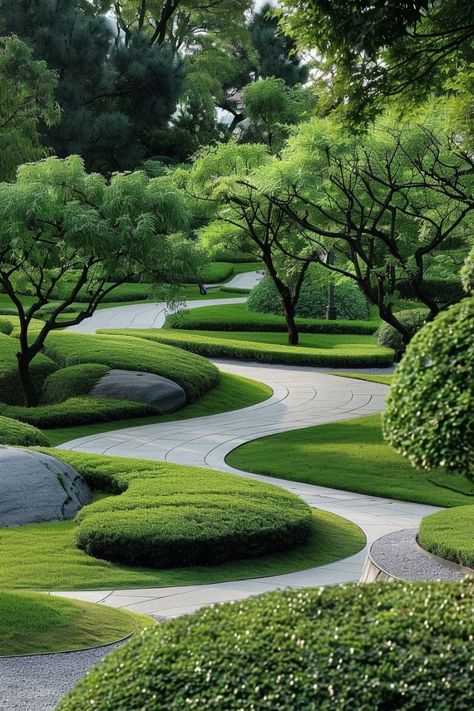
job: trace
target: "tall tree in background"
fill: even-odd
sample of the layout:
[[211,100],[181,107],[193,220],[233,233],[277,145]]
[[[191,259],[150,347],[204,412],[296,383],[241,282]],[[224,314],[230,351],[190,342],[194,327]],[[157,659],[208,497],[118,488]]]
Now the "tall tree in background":
[[42,145],[38,129],[40,122],[49,127],[59,122],[59,108],[53,96],[57,81],[55,76],[47,67],[46,62],[34,60],[31,48],[15,36],[10,37],[0,37],[0,180],[9,180],[14,178],[16,170],[19,164],[37,159],[46,154]]

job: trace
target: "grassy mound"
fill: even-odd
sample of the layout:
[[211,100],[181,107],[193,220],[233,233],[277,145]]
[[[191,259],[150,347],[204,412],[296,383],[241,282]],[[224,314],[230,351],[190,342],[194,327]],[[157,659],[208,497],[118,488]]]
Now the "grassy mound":
[[90,555],[112,561],[154,567],[166,567],[220,563],[230,559],[249,558],[286,549],[306,541],[311,530],[311,510],[301,499],[278,487],[218,472],[151,461],[93,455],[63,451],[60,456],[80,472],[91,486],[121,495],[108,497],[83,508],[78,516],[77,545]]
[[[202,307],[185,312],[169,315],[166,321],[166,326],[177,329],[220,331],[260,331],[287,332],[286,322],[282,316],[247,311],[245,304],[231,304],[226,305]],[[300,333],[348,333],[366,335],[373,334],[377,328],[378,323],[370,321],[333,320],[306,318],[297,318],[296,322]]]
[[57,711],[74,711],[92,707],[97,711],[117,709],[157,711],[189,709],[278,709],[282,711],[337,708],[347,711],[355,709],[468,709],[474,706],[474,688],[472,684],[472,651],[474,582],[461,584],[377,584],[271,593],[237,603],[222,605],[157,626],[111,654],[91,671],[59,704]]
[[49,442],[46,436],[39,430],[32,426],[4,416],[0,416],[0,444],[18,446],[48,446]]
[[[18,341],[14,338],[0,332],[0,395],[1,401],[10,404],[17,404],[22,402],[21,390],[17,367],[17,363]],[[37,355],[32,364],[31,369],[32,376],[37,388],[40,389],[47,376],[58,368],[58,364],[41,353]]]
[[0,655],[14,655],[69,651],[111,643],[131,634],[145,625],[146,618],[120,610],[88,603],[35,593],[3,591],[0,595]]
[[380,415],[373,415],[346,421],[310,427],[258,439],[243,445],[228,454],[227,461],[231,466],[256,473],[362,493],[439,506],[457,506],[472,503],[472,498],[461,491],[454,490],[456,477],[439,469],[436,484],[432,481],[433,473],[415,470],[402,456],[398,454],[383,440]]
[[370,336],[323,334],[303,334],[298,346],[285,345],[286,337],[284,333],[264,332],[220,332],[218,336],[214,331],[180,331],[153,329],[135,329],[121,330],[103,329],[99,332],[119,336],[138,337],[160,343],[178,347],[208,357],[226,357],[244,360],[252,360],[261,362],[300,365],[340,367],[373,367],[390,365],[393,360],[393,351],[379,347]]
[[474,505],[468,505],[435,513],[422,519],[418,536],[418,540],[421,546],[436,555],[474,569]]
[[72,397],[83,395],[87,395],[100,379],[104,375],[111,369],[108,366],[94,363],[85,363],[80,365],[70,366],[56,371],[47,377],[43,387],[42,400],[49,403],[60,403]]

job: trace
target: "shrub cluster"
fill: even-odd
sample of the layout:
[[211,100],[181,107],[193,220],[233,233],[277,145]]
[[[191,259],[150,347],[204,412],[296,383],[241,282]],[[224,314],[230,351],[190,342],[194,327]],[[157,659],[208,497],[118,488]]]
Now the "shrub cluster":
[[0,445],[27,446],[48,446],[49,442],[46,436],[36,428],[22,422],[4,416],[0,416]]
[[42,393],[42,401],[48,403],[60,403],[70,398],[88,394],[97,383],[110,369],[107,365],[92,363],[85,363],[60,369],[48,376],[45,381]]
[[376,347],[375,353],[373,346],[367,346],[366,352],[360,347],[354,351],[354,344],[349,343],[340,347],[337,351],[327,347],[317,348],[299,346],[295,347],[290,347],[286,345],[262,343],[249,341],[205,336],[200,333],[184,332],[154,329],[136,329],[120,330],[102,329],[101,333],[133,336],[171,345],[208,357],[226,357],[243,360],[252,360],[262,362],[301,365],[337,367],[381,367],[390,365],[393,361],[393,351]]
[[467,294],[473,294],[474,290],[474,246],[469,253],[462,267],[460,272],[462,285],[464,290]]
[[422,519],[418,536],[418,540],[421,546],[436,555],[469,567],[474,568],[474,505],[467,505],[443,510],[430,515]]
[[298,497],[276,486],[205,469],[193,468],[191,477],[189,468],[165,463],[64,452],[60,455],[80,472],[92,486],[123,492],[120,496],[108,497],[83,508],[78,516],[77,545],[92,556],[133,565],[145,565],[158,568],[194,565],[210,565],[233,559],[254,557],[271,552],[284,550],[305,541],[311,533],[312,516],[308,505]]
[[212,258],[217,262],[244,263],[251,263],[255,262],[256,258],[255,256],[239,250],[221,249],[213,251]]
[[[428,313],[427,309],[409,309],[393,313],[394,315],[403,325],[409,329],[410,337],[413,337],[417,331],[421,328],[426,321]],[[377,332],[377,339],[380,346],[390,348],[398,352],[403,351],[404,346],[400,332],[388,323],[383,322]]]
[[[169,315],[166,320],[166,326],[177,329],[224,331],[286,332],[287,328],[285,320],[282,316],[265,313],[256,313],[247,311],[244,304],[231,304],[227,305],[202,307]],[[296,318],[299,333],[350,333],[364,335],[371,335],[377,328],[376,323],[369,321],[333,320],[302,318]]]
[[106,657],[60,702],[57,711],[76,711],[87,708],[103,711],[123,709],[130,711],[177,711],[183,709],[253,710],[276,709],[280,711],[338,709],[345,711],[374,709],[466,711],[474,706],[474,687],[472,683],[472,650],[474,581],[462,583],[430,583],[353,585],[270,593],[243,601],[204,609],[193,615],[166,622],[148,630]]
[[[427,294],[435,301],[439,303],[448,303],[462,299],[464,294],[462,285],[459,279],[435,278],[424,280],[423,287]],[[400,280],[397,284],[397,289],[401,297],[411,299],[416,298],[416,294],[413,291],[408,280]]]
[[[351,319],[361,320],[368,319],[369,309],[367,300],[355,283],[344,281],[334,286],[334,302],[338,319],[353,320]],[[303,283],[296,309],[296,316],[325,319],[327,304],[327,285],[321,283],[310,273]],[[251,291],[247,303],[248,310],[255,312],[281,315],[283,310],[281,299],[272,279],[267,276]]]
[[474,458],[474,334],[474,297],[463,300],[441,313],[431,322],[424,325],[411,341],[403,358],[394,375],[383,420],[384,434],[389,443],[416,466],[427,470],[443,466],[450,470],[472,475]]
[[[22,401],[22,394],[18,372],[18,364],[16,355],[19,350],[19,345],[16,339],[2,333],[0,333],[0,398],[2,402],[13,404],[17,404]],[[36,387],[40,389],[46,377],[58,368],[58,365],[51,359],[40,353],[34,359],[31,366],[31,373]]]

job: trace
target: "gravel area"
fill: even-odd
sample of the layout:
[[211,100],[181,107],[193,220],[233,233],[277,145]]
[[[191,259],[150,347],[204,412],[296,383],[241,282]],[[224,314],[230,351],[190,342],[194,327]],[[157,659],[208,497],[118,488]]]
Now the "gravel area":
[[440,561],[421,549],[416,542],[417,529],[405,529],[383,536],[373,543],[370,551],[370,555],[375,564],[394,577],[409,580],[461,580],[466,577],[466,572],[454,563]]

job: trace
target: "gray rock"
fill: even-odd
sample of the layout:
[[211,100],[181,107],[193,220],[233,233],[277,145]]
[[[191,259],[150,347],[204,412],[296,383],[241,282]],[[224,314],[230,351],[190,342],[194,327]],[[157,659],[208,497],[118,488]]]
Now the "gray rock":
[[116,369],[112,369],[104,375],[92,389],[89,394],[93,396],[123,400],[128,400],[147,404],[158,412],[164,414],[178,409],[186,404],[186,393],[182,387],[170,379],[150,373]]
[[0,527],[18,526],[25,524],[68,519],[73,517],[80,508],[91,501],[91,492],[83,478],[69,465],[49,455],[0,445]]

